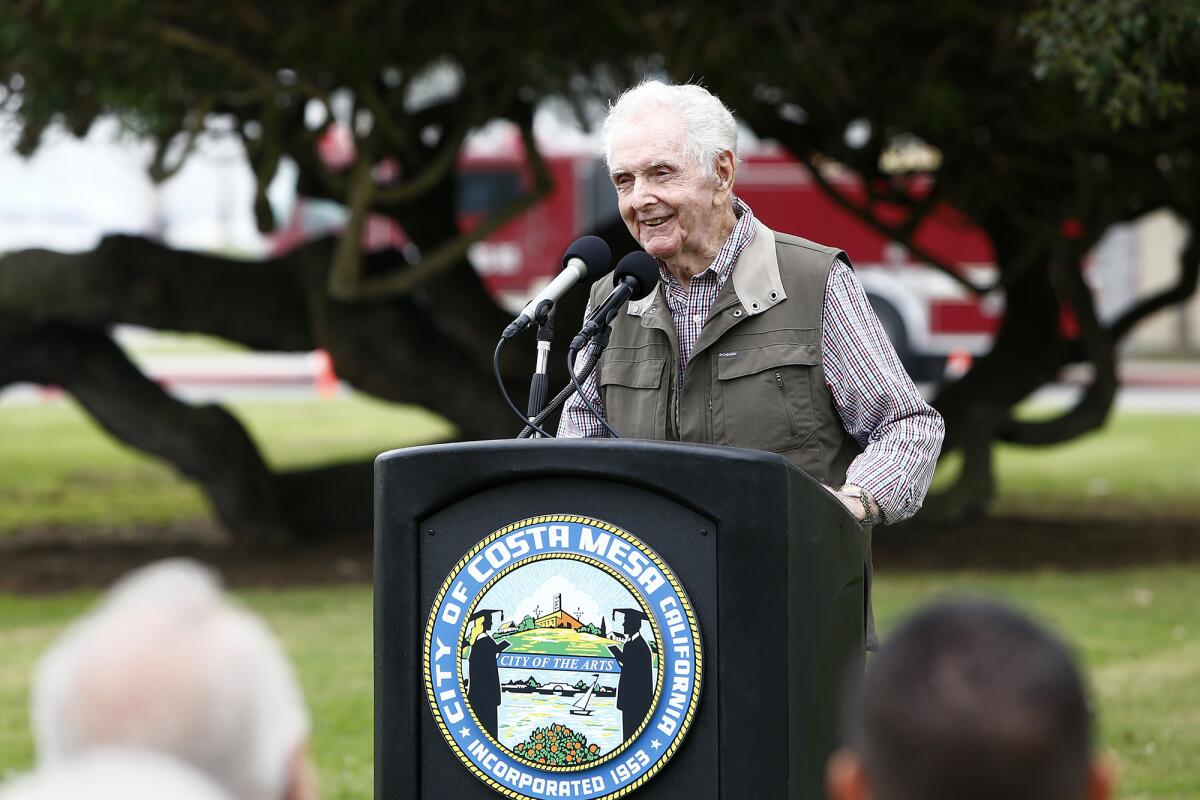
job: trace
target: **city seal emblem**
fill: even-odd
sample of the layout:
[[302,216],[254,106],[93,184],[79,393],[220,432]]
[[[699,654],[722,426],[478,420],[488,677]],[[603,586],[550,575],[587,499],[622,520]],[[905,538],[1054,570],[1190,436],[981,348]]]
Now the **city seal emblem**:
[[463,556],[443,583],[432,605],[424,639],[424,674],[428,698],[435,721],[452,750],[470,771],[501,795],[532,800],[567,797],[600,800],[625,796],[652,778],[677,751],[696,713],[701,688],[702,648],[694,610],[677,577],[654,551],[630,533],[606,522],[579,516],[554,515],[525,519],[493,532]]

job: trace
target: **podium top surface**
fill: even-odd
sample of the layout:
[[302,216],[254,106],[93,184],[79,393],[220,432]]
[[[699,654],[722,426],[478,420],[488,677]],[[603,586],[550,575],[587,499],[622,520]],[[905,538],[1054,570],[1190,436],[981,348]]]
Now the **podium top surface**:
[[680,458],[710,465],[718,462],[731,463],[756,463],[775,468],[792,466],[787,460],[777,453],[716,445],[639,439],[579,438],[531,439],[486,440],[424,445],[396,449],[379,454],[375,462],[409,458],[453,459],[481,456],[528,459],[536,461],[551,460],[558,462],[583,452],[601,461],[633,457]]
[[630,439],[527,439],[523,440],[490,440],[420,446],[387,451],[376,458],[376,480],[398,480],[415,494],[424,496],[432,505],[500,483],[548,477],[590,478],[636,485],[670,496],[700,511],[713,512],[757,505],[756,498],[789,496],[845,512],[843,506],[822,485],[780,455],[769,452],[714,445]]

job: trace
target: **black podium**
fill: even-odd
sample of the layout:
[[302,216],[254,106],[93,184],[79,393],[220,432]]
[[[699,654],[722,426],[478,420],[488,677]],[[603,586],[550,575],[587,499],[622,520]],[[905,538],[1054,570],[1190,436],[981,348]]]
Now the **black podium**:
[[[375,560],[375,800],[560,796],[712,799],[822,798],[824,760],[836,745],[840,696],[846,678],[862,668],[865,630],[865,533],[825,489],[776,454],[721,447],[631,440],[518,440],[417,447],[383,454],[376,461]],[[644,712],[646,686],[657,704]]]

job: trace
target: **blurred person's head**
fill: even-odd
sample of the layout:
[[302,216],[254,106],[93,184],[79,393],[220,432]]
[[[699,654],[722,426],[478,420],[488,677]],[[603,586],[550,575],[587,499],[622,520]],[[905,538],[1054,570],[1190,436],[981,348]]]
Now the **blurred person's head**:
[[230,800],[230,796],[208,778],[193,768],[167,756],[151,752],[122,749],[100,749],[76,759],[40,769],[15,779],[0,787],[0,800],[155,800]]
[[981,601],[938,604],[915,615],[898,629],[871,662],[848,715],[848,744],[831,758],[827,772],[827,790],[832,800],[1102,800],[1112,792],[1109,771],[1092,753],[1093,724],[1081,677],[1066,647],[1027,618],[1011,610]]
[[605,157],[618,198],[619,211],[629,231],[647,253],[663,260],[670,267],[693,267],[696,273],[708,265],[736,222],[732,202],[737,160],[737,125],[731,112],[712,94],[699,85],[669,85],[650,79],[623,93],[611,107],[603,124]]
[[172,559],[137,570],[118,582],[96,609],[72,625],[41,660],[34,680],[32,716],[39,763],[51,767],[99,747],[146,748],[171,755],[203,772],[238,800],[312,800],[317,792],[307,750],[309,719],[295,676],[277,640],[259,619],[224,598],[214,573],[192,562]]

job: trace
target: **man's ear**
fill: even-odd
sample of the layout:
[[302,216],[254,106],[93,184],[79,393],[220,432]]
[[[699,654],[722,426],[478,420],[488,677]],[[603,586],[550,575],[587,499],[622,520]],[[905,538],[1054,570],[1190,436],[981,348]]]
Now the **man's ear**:
[[830,757],[826,771],[826,790],[829,800],[871,800],[871,793],[861,759],[852,751],[847,748],[841,748]]
[[717,155],[715,166],[715,176],[717,183],[717,190],[714,200],[714,205],[722,205],[728,202],[734,183],[736,175],[736,159],[732,151],[726,150]]
[[306,741],[298,746],[292,758],[289,772],[288,783],[283,800],[319,800],[319,787],[317,773],[311,758],[308,742]]

